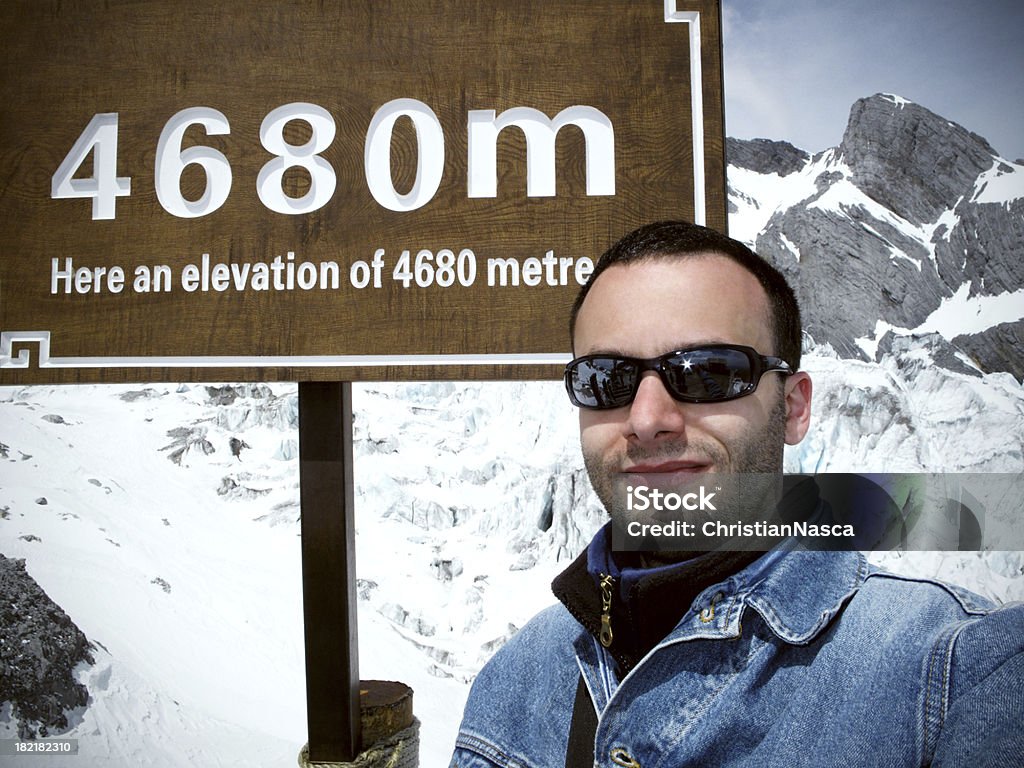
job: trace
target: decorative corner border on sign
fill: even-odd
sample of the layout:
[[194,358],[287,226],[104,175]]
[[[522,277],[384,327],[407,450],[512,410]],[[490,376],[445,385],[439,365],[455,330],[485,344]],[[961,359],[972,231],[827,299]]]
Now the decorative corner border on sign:
[[13,355],[13,347],[16,342],[20,345],[33,343],[38,344],[38,367],[50,367],[49,347],[50,343],[50,331],[12,331],[0,333],[0,369],[7,368],[14,368],[18,369],[29,368],[31,363],[31,349],[23,347],[15,358]]

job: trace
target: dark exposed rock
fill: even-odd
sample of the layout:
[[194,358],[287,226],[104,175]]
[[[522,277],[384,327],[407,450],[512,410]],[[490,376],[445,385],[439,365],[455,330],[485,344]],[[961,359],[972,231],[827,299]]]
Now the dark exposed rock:
[[932,364],[938,365],[947,370],[974,376],[980,376],[979,370],[967,364],[962,358],[963,352],[954,345],[937,334],[929,334],[922,336],[898,336],[888,331],[879,342],[876,356],[879,360],[887,354],[901,359],[907,352],[924,349],[928,352]]
[[935,240],[936,260],[940,276],[946,285],[957,286],[967,281],[971,283],[970,295],[992,295],[1020,289],[1024,284],[1024,216],[1024,199],[1018,199],[1009,204],[979,203],[965,199],[954,209],[958,223],[947,233],[937,236]]
[[235,384],[237,385],[207,386],[206,389],[209,403],[218,406],[232,405],[238,398],[273,399],[273,393],[271,388],[263,384]]
[[91,653],[93,646],[60,607],[54,603],[27,572],[23,560],[8,559],[0,554],[0,702],[11,702],[13,715],[18,721],[19,738],[43,737],[68,727],[67,712],[88,703],[88,691],[74,679],[74,669],[81,662],[94,663]]
[[[879,318],[896,327],[915,328],[953,292],[938,279],[922,246],[881,221],[866,221],[864,211],[851,209],[844,213],[805,207],[795,207],[774,218],[756,243],[757,252],[776,264],[795,286],[802,310],[805,330],[818,342],[829,342],[842,356],[859,358],[863,355],[854,340],[872,336]],[[795,244],[800,254],[799,264],[788,244]]]
[[220,486],[217,490],[218,495],[231,500],[249,500],[264,496],[270,493],[272,489],[268,488],[253,488],[241,484],[234,478],[230,476],[224,476]]
[[171,451],[167,458],[180,465],[185,455],[192,451],[197,451],[205,455],[209,455],[215,452],[215,448],[206,437],[206,429],[199,427],[178,427],[167,431],[167,435],[173,438],[173,442],[161,448],[161,451]]
[[234,387],[226,385],[221,387],[206,386],[209,401],[211,404],[220,406],[232,404],[238,396],[238,393]]
[[435,577],[442,582],[449,582],[463,573],[463,565],[461,559],[456,557],[435,557],[431,564]]
[[374,592],[379,587],[378,583],[372,580],[360,578],[356,578],[356,583],[358,599],[365,601],[369,600]]
[[1024,322],[999,324],[981,333],[956,337],[952,343],[986,370],[1001,370],[1010,373],[1019,381],[1024,380],[1024,355],[1020,354],[1024,346]]
[[979,174],[992,166],[995,152],[984,139],[916,104],[890,96],[879,94],[854,103],[840,150],[853,175],[854,183],[869,196],[907,220],[917,222],[935,221],[943,211],[953,208],[964,193],[970,190]]
[[233,436],[229,440],[229,447],[233,456],[241,462],[241,453],[243,449],[252,448],[248,443],[241,439]]
[[148,387],[141,390],[135,390],[124,392],[119,395],[120,399],[126,402],[134,402],[141,399],[150,399],[162,396],[154,389]]
[[764,139],[743,140],[732,138],[726,138],[726,157],[728,164],[764,174],[777,173],[781,176],[785,176],[802,168],[810,158],[809,154],[787,142]]

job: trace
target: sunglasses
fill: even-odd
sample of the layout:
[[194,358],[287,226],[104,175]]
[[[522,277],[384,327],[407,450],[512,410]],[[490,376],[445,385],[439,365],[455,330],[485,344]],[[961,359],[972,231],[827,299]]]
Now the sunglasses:
[[751,347],[732,345],[709,345],[671,352],[654,358],[645,359],[605,354],[588,355],[574,359],[565,367],[564,380],[570,399],[577,407],[591,409],[611,409],[625,406],[634,401],[643,372],[651,370],[656,371],[665,387],[675,400],[690,403],[724,402],[754,393],[762,374],[775,371],[789,376],[795,372],[782,358],[761,355]]

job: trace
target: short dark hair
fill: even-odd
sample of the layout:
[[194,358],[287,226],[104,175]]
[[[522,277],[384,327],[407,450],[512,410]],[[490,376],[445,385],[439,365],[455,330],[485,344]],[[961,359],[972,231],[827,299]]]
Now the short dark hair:
[[636,263],[656,258],[685,257],[703,254],[724,256],[739,264],[755,277],[766,292],[769,302],[771,329],[775,346],[774,353],[788,362],[795,370],[799,370],[802,338],[800,314],[795,293],[783,275],[772,265],[740,242],[709,228],[683,221],[662,221],[643,226],[626,235],[613,245],[600,257],[589,280],[580,290],[572,308],[570,322],[570,339],[574,340],[577,316],[590,289],[602,272],[613,265]]

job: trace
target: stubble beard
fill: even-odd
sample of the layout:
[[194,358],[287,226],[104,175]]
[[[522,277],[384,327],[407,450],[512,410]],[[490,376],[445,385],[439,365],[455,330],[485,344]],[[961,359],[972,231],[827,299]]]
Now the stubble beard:
[[[625,488],[629,478],[618,472],[623,465],[656,463],[671,460],[682,456],[697,457],[714,465],[714,472],[735,476],[747,489],[742,498],[730,498],[730,486],[715,498],[731,511],[726,515],[738,518],[751,512],[768,517],[780,491],[786,423],[785,401],[780,394],[764,427],[745,436],[725,447],[707,440],[690,441],[679,439],[669,440],[653,449],[628,446],[624,453],[606,457],[594,452],[583,451],[584,462],[592,486],[615,525],[622,529],[632,520],[637,519],[638,513],[627,509]],[[711,474],[696,474],[687,488],[711,484]]]

